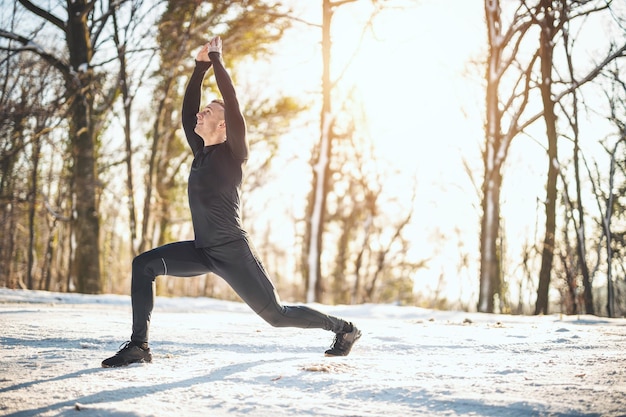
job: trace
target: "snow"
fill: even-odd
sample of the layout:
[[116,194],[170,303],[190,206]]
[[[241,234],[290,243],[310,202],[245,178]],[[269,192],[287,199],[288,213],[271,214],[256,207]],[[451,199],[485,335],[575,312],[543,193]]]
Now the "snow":
[[158,298],[152,319],[151,340],[153,363],[114,369],[102,369],[99,362],[115,353],[130,332],[130,300],[128,296],[63,294],[0,288],[0,415],[29,416],[444,416],[626,416],[626,319],[609,319],[592,316],[513,316],[439,311],[390,305],[312,306],[355,322],[364,333],[348,358],[325,358],[322,353],[332,342],[332,333],[314,329],[271,328],[242,304],[205,298]]

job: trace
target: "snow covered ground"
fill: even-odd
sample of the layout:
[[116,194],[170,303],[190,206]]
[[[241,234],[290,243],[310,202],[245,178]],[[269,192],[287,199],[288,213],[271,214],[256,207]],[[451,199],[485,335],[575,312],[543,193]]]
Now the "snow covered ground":
[[590,316],[562,317],[558,315],[526,317],[438,311],[386,305],[314,306],[356,322],[364,334],[347,358],[325,358],[322,353],[332,342],[332,333],[317,330],[271,328],[241,304],[210,299],[158,299],[152,322],[151,343],[153,364],[138,364],[116,369],[101,369],[100,362],[115,352],[130,334],[130,297],[109,295],[95,296],[0,289],[0,414],[14,416],[345,416],[626,416],[626,319],[607,319]]

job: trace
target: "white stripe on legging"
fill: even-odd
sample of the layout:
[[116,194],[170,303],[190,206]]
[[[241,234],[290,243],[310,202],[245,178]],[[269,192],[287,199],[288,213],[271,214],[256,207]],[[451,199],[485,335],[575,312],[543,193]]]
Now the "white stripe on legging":
[[167,275],[167,266],[165,261],[164,258],[161,258],[162,261],[164,266],[164,274],[162,275]]

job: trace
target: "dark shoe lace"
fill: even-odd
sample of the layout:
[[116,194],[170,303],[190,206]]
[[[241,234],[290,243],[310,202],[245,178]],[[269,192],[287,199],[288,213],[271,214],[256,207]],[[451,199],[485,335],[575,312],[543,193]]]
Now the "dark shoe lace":
[[348,333],[337,333],[332,344],[330,349],[325,352],[326,356],[347,356],[355,342],[360,338],[361,332],[354,326],[352,331]]
[[104,360],[102,363],[102,367],[117,367],[124,366],[134,363],[151,362],[152,356],[146,343],[139,343],[131,341],[127,341],[120,345],[119,351],[113,356]]

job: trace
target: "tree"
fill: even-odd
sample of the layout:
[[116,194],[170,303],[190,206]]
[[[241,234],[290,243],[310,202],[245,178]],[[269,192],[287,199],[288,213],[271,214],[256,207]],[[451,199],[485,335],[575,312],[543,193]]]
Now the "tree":
[[[357,0],[322,0],[321,44],[322,52],[322,104],[320,114],[320,134],[319,141],[313,149],[311,163],[313,182],[306,209],[306,229],[304,238],[303,257],[303,267],[306,286],[306,301],[311,302],[321,300],[324,290],[324,283],[321,272],[321,255],[324,249],[323,237],[326,226],[327,212],[327,200],[332,188],[332,181],[330,173],[330,167],[333,157],[333,150],[337,137],[334,127],[336,122],[336,116],[332,107],[334,88],[341,79],[343,72],[333,80],[331,72],[332,38],[332,19],[337,9]],[[363,33],[369,28],[375,16],[387,6],[377,0],[371,0],[374,10],[369,20],[364,26]]]
[[[607,77],[611,83],[611,91],[606,93],[611,114],[608,118],[615,127],[615,140],[612,144],[608,143],[604,146],[609,157],[609,172],[607,190],[603,195],[604,208],[600,207],[602,231],[606,242],[607,276],[607,289],[606,310],[608,317],[616,317],[616,287],[618,283],[614,281],[613,271],[615,254],[623,254],[625,231],[616,232],[612,229],[615,214],[623,215],[625,208],[623,201],[619,201],[626,188],[626,166],[624,157],[626,153],[626,106],[624,105],[626,96],[626,83],[618,67],[608,71]],[[620,173],[622,182],[616,184],[616,178],[620,178]],[[596,196],[599,205],[601,204],[599,196]]]
[[[131,249],[132,256],[137,254],[138,227],[136,204],[135,170],[133,166],[133,157],[135,153],[133,148],[132,135],[134,130],[133,119],[133,108],[137,95],[144,83],[145,76],[149,71],[157,48],[152,44],[145,45],[146,40],[154,37],[150,24],[145,25],[146,13],[141,13],[142,0],[134,0],[129,3],[128,7],[116,9],[112,15],[112,36],[116,51],[119,64],[119,91],[123,116],[123,126],[125,149],[125,155],[124,162],[127,173],[126,181]],[[140,68],[133,68],[132,61],[142,62]],[[147,25],[148,30],[140,29]],[[140,30],[145,30],[144,32],[136,33]],[[134,41],[138,45],[133,45]]]
[[499,0],[485,0],[484,4],[488,37],[488,58],[485,74],[486,79],[485,112],[485,145],[483,151],[483,172],[481,201],[482,209],[480,240],[480,266],[478,312],[494,312],[494,297],[500,293],[502,280],[500,266],[501,250],[499,246],[500,226],[500,195],[502,184],[502,170],[512,141],[525,127],[535,120],[532,119],[522,125],[521,118],[528,104],[531,80],[530,75],[537,56],[532,56],[528,62],[523,64],[519,62],[518,54],[531,26],[527,15],[520,6],[515,10],[508,27],[503,25],[502,12]]
[[28,0],[18,0],[19,4],[30,13],[30,18],[39,20],[41,26],[58,31],[64,40],[64,49],[55,51],[53,42],[46,44],[43,37],[37,38],[35,33],[22,35],[17,31],[0,30],[0,37],[10,41],[9,49],[11,53],[34,53],[58,71],[64,81],[64,94],[69,116],[69,136],[71,144],[71,152],[74,200],[73,234],[76,244],[73,255],[72,281],[76,284],[78,292],[97,293],[101,291],[99,254],[99,232],[100,228],[97,203],[98,185],[96,170],[96,140],[98,133],[95,129],[98,116],[96,101],[99,78],[92,63],[95,50],[105,27],[117,3],[110,7],[98,1],[76,0],[67,2],[64,9],[66,20],[56,15],[57,9],[40,7]]
[[[594,309],[591,273],[588,263],[588,257],[585,219],[587,210],[584,201],[582,186],[583,179],[581,169],[581,161],[584,157],[581,147],[581,137],[580,130],[579,109],[581,102],[578,88],[571,92],[569,100],[562,100],[557,103],[560,112],[567,119],[573,143],[572,163],[574,170],[574,178],[575,190],[573,194],[574,198],[570,198],[569,185],[564,172],[559,169],[559,177],[563,185],[563,191],[566,208],[567,223],[571,222],[573,231],[576,237],[575,244],[575,262],[571,262],[572,255],[562,256],[563,265],[569,264],[573,267],[566,272],[568,292],[567,296],[570,300],[571,309],[567,312],[574,314],[579,312],[579,305],[577,271],[582,275],[583,294],[582,303],[587,313],[593,313]],[[566,6],[560,10],[563,16],[562,40],[563,53],[566,66],[566,73],[570,82],[576,78],[576,69],[574,63],[573,51],[577,41],[577,37],[570,34],[576,27],[569,17],[570,11]],[[573,250],[567,253],[574,254]]]
[[332,125],[333,121],[331,104],[332,84],[330,70],[331,48],[331,23],[335,8],[342,4],[351,3],[355,0],[335,2],[328,0],[323,0],[322,5],[322,105],[320,117],[320,139],[319,144],[314,151],[313,161],[313,185],[307,210],[307,231],[305,237],[305,252],[306,256],[305,281],[307,285],[306,298],[307,302],[312,302],[321,299],[323,288],[320,267],[320,262],[322,247],[322,239],[326,209],[326,202],[329,186],[329,177],[328,172],[333,141],[332,133]]
[[[7,77],[2,79],[1,112],[7,115],[1,150],[0,196],[19,204],[2,204],[2,218],[8,220],[0,249],[1,271],[21,280],[23,270],[32,271],[39,258],[44,271],[41,280],[24,275],[24,285],[40,285],[49,288],[71,269],[63,289],[78,286],[79,291],[94,293],[101,280],[95,272],[84,272],[86,263],[94,268],[116,248],[126,250],[128,239],[108,224],[120,210],[107,204],[105,213],[99,211],[112,199],[121,203],[124,199],[110,177],[125,169],[127,211],[131,237],[130,254],[168,238],[169,226],[178,222],[175,204],[183,205],[181,168],[188,155],[183,139],[179,136],[180,118],[178,113],[186,72],[193,63],[191,49],[206,41],[207,29],[228,36],[229,64],[266,53],[288,25],[287,12],[277,3],[269,4],[265,1],[196,3],[173,1],[157,27],[150,19],[159,16],[161,3],[149,4],[140,0],[126,0],[109,5],[104,2],[73,2],[62,8],[43,9],[25,0],[15,4],[0,32],[0,48],[6,55],[0,61],[0,67]],[[262,133],[270,149],[290,117],[300,108],[287,96],[270,100],[256,100],[249,122],[256,123],[265,116],[276,125]],[[58,99],[54,108],[42,108],[38,116],[55,115],[56,121],[36,120],[48,129],[59,124],[63,129],[56,130],[53,156],[49,147],[33,153],[38,136],[33,130],[33,102],[16,99],[18,86],[42,87],[42,95],[25,94],[30,99],[45,97],[45,103]],[[136,186],[144,167],[132,163],[144,155],[148,157],[149,173],[146,189],[148,193],[142,220],[135,199],[143,185]],[[43,68],[63,81],[60,93],[48,82],[41,84]],[[127,276],[114,261],[106,270],[107,276]],[[110,127],[123,130],[123,145],[110,139]],[[145,119],[154,121],[148,140],[139,133],[145,126]],[[17,163],[35,161],[37,166],[26,174]],[[143,98],[153,94],[155,105],[149,110],[142,107]],[[24,240],[15,224],[30,225]],[[78,236],[86,229],[91,232],[88,246]],[[30,197],[38,184],[48,191]],[[68,24],[53,14],[68,12]],[[39,64],[29,71],[29,59],[33,57]],[[19,275],[3,265],[19,265]],[[161,67],[156,70],[154,56],[161,58]],[[37,216],[44,206],[46,223]],[[93,208],[86,221],[83,207]],[[93,166],[93,175],[87,175],[85,166]],[[64,37],[59,49],[55,37]],[[83,192],[76,188],[88,186],[93,189]],[[102,220],[105,228],[102,234],[98,228]],[[82,32],[71,26],[81,23]],[[40,175],[48,175],[45,182],[40,181]],[[122,257],[119,264],[131,264]],[[69,229],[77,238],[66,235]],[[50,159],[37,159],[38,154]],[[16,62],[22,56],[23,65]]]
[[413,216],[413,204],[415,197],[415,185],[409,209],[382,190],[388,178],[399,174],[394,167],[386,167],[383,161],[376,160],[376,147],[366,135],[367,118],[363,110],[360,114],[356,110],[360,106],[351,93],[346,101],[337,103],[338,115],[351,115],[347,117],[339,116],[334,126],[335,142],[329,168],[329,177],[333,179],[327,198],[326,239],[336,245],[326,245],[325,255],[330,261],[330,273],[324,278],[330,290],[324,302],[343,303],[382,302],[409,303],[413,301],[413,277],[416,271],[423,266],[424,262],[410,262],[407,255],[411,246],[404,234]]
[[[604,10],[610,6],[602,2],[571,3],[563,1],[549,1],[541,0],[536,3],[522,1],[514,7],[507,4],[507,11],[513,15],[505,17],[498,0],[484,0],[489,48],[486,68],[485,145],[483,152],[484,171],[482,189],[482,210],[480,244],[480,285],[478,311],[493,312],[495,307],[494,299],[500,295],[502,278],[500,268],[500,193],[503,179],[502,172],[512,140],[524,132],[540,118],[544,119],[546,130],[548,162],[545,208],[545,226],[542,253],[542,265],[537,293],[536,312],[547,312],[548,293],[554,253],[554,237],[556,226],[557,179],[559,171],[557,145],[559,134],[555,107],[560,101],[597,77],[603,67],[623,55],[624,46],[612,47],[605,53],[604,58],[583,74],[568,79],[553,81],[553,69],[556,65],[553,55],[555,45],[562,40],[561,35],[566,22],[584,18],[590,14]],[[535,105],[540,103],[541,110],[535,113],[530,110],[530,103]],[[534,40],[533,34],[538,34],[539,43]]]
[[[0,207],[0,284],[12,288],[18,287],[36,289],[42,284],[47,273],[45,263],[50,264],[48,256],[51,252],[44,242],[52,240],[54,233],[48,221],[46,199],[50,197],[49,177],[43,174],[53,166],[55,155],[57,161],[64,161],[59,155],[48,152],[53,139],[64,125],[62,121],[63,98],[60,92],[62,88],[58,72],[34,54],[13,51],[13,41],[3,38],[0,42],[1,57],[0,62],[0,121]],[[2,8],[7,12],[3,15],[1,25],[5,32],[11,32],[19,23],[17,10],[20,6],[15,4]],[[39,27],[32,29],[31,34],[35,36],[43,30]],[[38,259],[46,259],[41,264]]]
[[545,205],[545,226],[541,267],[537,292],[537,299],[535,314],[547,314],[548,304],[548,290],[553,261],[556,225],[557,185],[558,171],[558,137],[556,123],[555,104],[552,98],[553,89],[552,87],[553,53],[555,37],[563,23],[557,21],[555,16],[556,12],[553,7],[552,0],[541,0],[537,8],[537,14],[535,18],[540,27],[539,53],[540,69],[539,91],[540,89],[543,111],[543,117],[546,127],[546,135],[548,143],[548,163]]
[[[558,154],[558,139],[557,116],[555,112],[555,104],[569,94],[573,94],[573,102],[577,101],[576,91],[585,83],[594,80],[607,65],[623,56],[626,49],[626,43],[617,47],[610,45],[605,59],[594,67],[580,82],[576,80],[571,62],[571,53],[567,46],[569,36],[567,24],[573,20],[585,18],[591,14],[610,9],[610,3],[600,2],[584,2],[580,4],[570,3],[560,0],[540,0],[532,19],[540,27],[540,43],[539,47],[540,65],[540,76],[539,87],[541,94],[543,111],[542,116],[546,126],[546,135],[548,143],[548,164],[545,205],[545,225],[541,265],[535,310],[535,314],[548,314],[549,290],[555,246],[557,189],[557,182],[560,170]],[[578,190],[580,212],[579,223],[577,229],[577,251],[583,276],[585,309],[588,314],[594,314],[590,277],[586,265],[584,244],[582,199]],[[553,56],[558,33],[563,36],[566,47],[566,60],[571,79],[556,80],[566,86],[565,90],[558,95],[554,90],[553,71],[558,65]],[[576,120],[576,106],[573,106],[573,116],[569,119],[576,138],[578,127]],[[581,179],[577,178],[577,187]],[[577,154],[575,145],[575,159]]]

